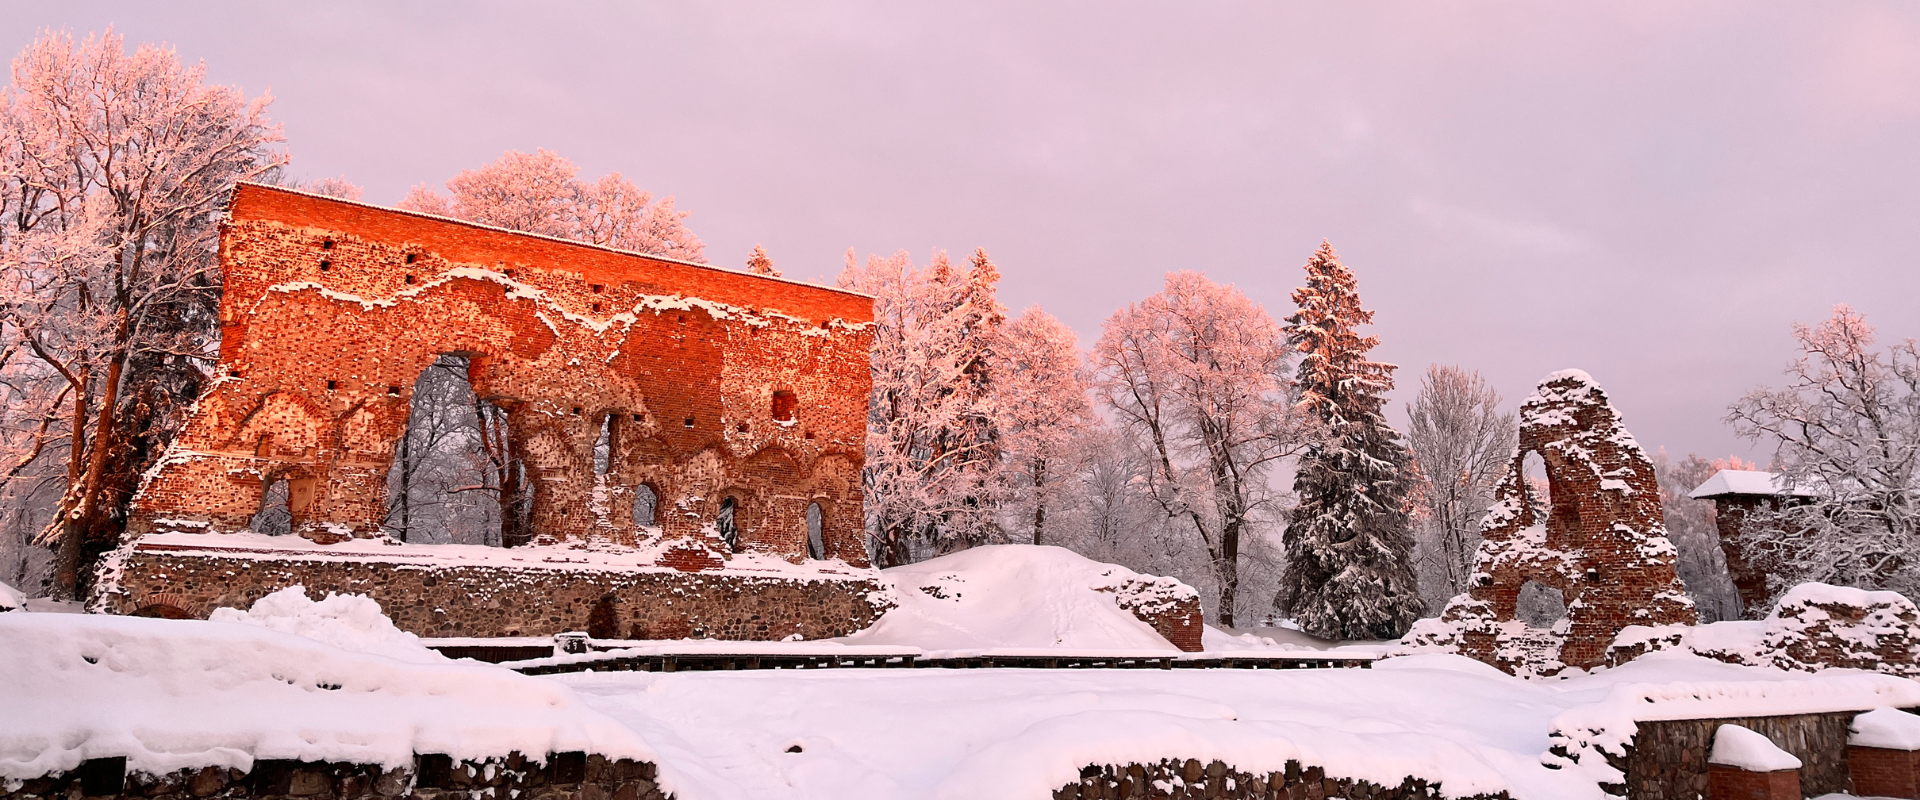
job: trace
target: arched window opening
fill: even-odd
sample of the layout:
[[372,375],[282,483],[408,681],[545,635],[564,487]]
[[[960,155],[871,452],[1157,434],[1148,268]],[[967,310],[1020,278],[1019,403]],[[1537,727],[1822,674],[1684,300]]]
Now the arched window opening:
[[1523,621],[1529,628],[1548,629],[1566,617],[1567,611],[1563,592],[1533,581],[1527,581],[1521,586],[1516,607],[1515,618]]
[[657,493],[650,485],[642,484],[634,489],[633,517],[636,525],[644,527],[650,527],[656,525],[656,516],[659,497]]
[[281,477],[276,479],[264,488],[261,504],[259,509],[250,522],[248,528],[255,533],[273,536],[288,535],[291,531],[290,484],[287,478]]
[[772,418],[779,422],[790,422],[794,420],[797,407],[797,398],[793,391],[777,390],[772,394]]
[[816,502],[809,505],[806,512],[807,539],[806,537],[807,557],[818,560],[826,558],[823,534],[824,521],[822,506]]
[[398,440],[388,480],[388,512],[384,527],[389,535],[403,542],[430,544],[502,544],[501,501],[502,485],[519,483],[508,479],[506,414],[475,394],[468,374],[469,358],[458,355],[443,355],[421,372],[413,389],[406,433]]
[[607,475],[611,466],[611,450],[614,433],[615,419],[616,415],[610,413],[604,416],[593,451],[594,465],[594,475]]
[[739,551],[738,534],[736,519],[736,500],[732,497],[727,497],[722,502],[717,517],[717,526],[720,537],[728,550],[735,552]]

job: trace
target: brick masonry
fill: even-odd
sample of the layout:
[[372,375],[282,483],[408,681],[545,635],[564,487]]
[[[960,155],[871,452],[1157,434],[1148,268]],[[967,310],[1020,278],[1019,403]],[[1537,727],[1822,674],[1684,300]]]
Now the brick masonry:
[[[1607,649],[1621,629],[1631,625],[1694,624],[1698,615],[1676,572],[1677,552],[1667,537],[1653,467],[1599,387],[1585,372],[1567,371],[1548,376],[1520,408],[1519,448],[1499,485],[1483,527],[1483,539],[1470,593],[1452,599],[1438,621],[1423,621],[1408,638],[1410,643],[1448,646],[1512,673],[1550,674],[1566,667],[1590,668],[1604,663]],[[1567,616],[1553,630],[1531,629],[1515,617],[1519,593],[1528,581],[1562,592]],[[1549,505],[1543,520],[1523,463],[1528,452],[1540,455],[1549,483]]]
[[1708,793],[1704,796],[1713,800],[1802,800],[1803,796],[1797,770],[1781,770],[1765,772],[1752,771],[1721,765],[1714,765],[1710,768]]
[[586,631],[600,638],[778,640],[797,634],[807,639],[843,636],[867,627],[891,606],[871,573],[760,576],[739,572],[684,572],[672,569],[606,570],[484,564],[427,567],[372,558],[331,557],[267,559],[214,553],[194,554],[135,549],[127,553],[119,582],[104,598],[109,612],[203,618],[218,607],[246,608],[261,597],[287,586],[304,585],[315,598],[327,592],[364,594],[376,600],[397,627],[424,637],[489,637],[544,636],[567,631]]
[[[1218,760],[1207,763],[1194,759],[1169,759],[1151,764],[1097,765],[1082,768],[1080,781],[1053,791],[1054,800],[1127,800],[1134,797],[1155,800],[1215,798],[1226,800],[1418,800],[1459,797],[1442,791],[1442,787],[1411,776],[1397,786],[1384,786],[1370,782],[1328,777],[1321,768],[1289,761],[1282,771],[1254,773],[1240,771]],[[1459,800],[1504,800],[1508,795],[1503,793],[1463,797]]]
[[1847,753],[1854,794],[1864,797],[1920,798],[1920,752],[1871,747],[1849,746]]
[[[589,538],[630,543],[643,536],[630,513],[634,488],[645,484],[657,494],[660,536],[695,538],[733,500],[742,548],[804,558],[807,507],[821,504],[827,553],[857,565],[865,562],[860,485],[869,386],[871,298],[834,289],[645,256],[262,186],[237,188],[219,247],[225,279],[218,374],[173,447],[143,483],[132,509],[131,531],[227,532],[245,528],[273,482],[288,480],[294,531],[317,541],[376,534],[386,509],[386,478],[420,372],[445,353],[466,356],[477,395],[507,410],[510,446],[529,469],[532,535],[555,541]],[[610,425],[613,456],[606,476],[594,473],[593,445]]]
[[126,774],[124,758],[95,759],[68,773],[27,780],[11,791],[0,785],[0,800],[77,800],[81,798],[147,798],[159,800],[303,798],[307,800],[393,800],[400,797],[439,800],[667,800],[672,797],[659,786],[654,764],[578,753],[553,754],[539,764],[516,752],[504,758],[456,762],[446,756],[418,755],[411,766],[396,769],[340,762],[255,761],[250,771],[212,767],[160,775]]

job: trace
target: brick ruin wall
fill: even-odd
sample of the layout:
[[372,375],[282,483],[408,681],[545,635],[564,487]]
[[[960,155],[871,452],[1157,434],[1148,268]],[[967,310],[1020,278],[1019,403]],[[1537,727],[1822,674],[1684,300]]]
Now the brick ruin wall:
[[316,599],[327,592],[364,594],[378,602],[397,627],[424,637],[493,637],[546,636],[567,631],[586,631],[599,638],[666,639],[780,640],[796,634],[806,639],[840,637],[866,628],[890,607],[876,578],[855,576],[819,577],[758,576],[737,572],[706,572],[562,569],[484,564],[427,567],[369,559],[347,558],[282,559],[159,552],[135,548],[125,558],[115,590],[104,596],[106,611],[203,618],[217,607],[247,608],[262,597],[287,586],[302,585]]
[[383,800],[410,798],[425,800],[663,800],[673,797],[658,784],[655,764],[577,753],[551,754],[539,764],[516,752],[503,758],[456,762],[444,755],[419,755],[410,766],[396,768],[341,762],[255,761],[251,770],[209,767],[156,775],[127,772],[124,757],[89,760],[72,772],[26,780],[14,789],[0,783],[0,800],[76,800],[80,798],[146,798],[150,800],[240,799]]
[[1150,764],[1095,765],[1082,768],[1080,781],[1058,788],[1052,794],[1054,800],[1168,800],[1192,798],[1231,800],[1438,800],[1443,797],[1464,800],[1507,800],[1505,792],[1464,797],[1444,792],[1441,786],[1410,776],[1397,786],[1385,786],[1367,781],[1328,777],[1322,768],[1289,761],[1281,771],[1248,773],[1217,760],[1204,764],[1196,759],[1168,759]]
[[[375,535],[386,513],[387,479],[396,441],[405,433],[416,378],[442,355],[465,356],[476,395],[506,410],[511,450],[527,467],[531,536],[553,541],[589,539],[628,544],[653,535],[704,540],[729,498],[735,505],[739,548],[804,558],[808,507],[820,505],[826,555],[865,565],[860,484],[869,387],[870,298],[845,292],[253,185],[241,185],[233,199],[219,254],[225,275],[219,372],[177,441],[143,483],[132,509],[130,531],[232,532],[246,528],[272,483],[285,478],[295,532],[318,541]],[[638,528],[631,512],[634,490],[643,484],[657,495],[657,532]],[[611,459],[605,475],[596,474],[593,451],[604,427],[610,428]]]
[[[1607,648],[1628,625],[1694,624],[1698,615],[1676,572],[1677,551],[1667,538],[1654,469],[1598,385],[1583,372],[1571,370],[1547,376],[1520,409],[1519,445],[1483,524],[1481,545],[1469,593],[1454,598],[1438,620],[1423,620],[1408,637],[1408,643],[1446,646],[1512,673],[1549,674],[1565,667],[1591,668],[1605,663]],[[1563,593],[1567,616],[1551,630],[1529,628],[1515,616],[1520,592],[1529,581]],[[1524,467],[1528,452],[1540,455],[1550,488],[1544,521]]]

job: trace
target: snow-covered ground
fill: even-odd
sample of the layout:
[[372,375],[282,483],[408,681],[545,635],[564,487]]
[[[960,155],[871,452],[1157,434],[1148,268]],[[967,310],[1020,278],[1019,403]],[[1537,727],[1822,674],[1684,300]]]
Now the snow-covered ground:
[[1839,701],[1857,691],[1868,705],[1920,700],[1920,683],[1855,672],[1814,677],[1722,663],[1684,654],[1657,654],[1619,669],[1563,681],[1525,681],[1459,656],[1425,655],[1388,659],[1371,670],[829,670],[804,672],[588,673],[553,677],[643,736],[675,769],[682,798],[908,799],[1049,798],[1053,789],[1076,780],[1080,766],[1181,757],[1218,758],[1246,771],[1281,769],[1289,758],[1324,766],[1330,775],[1397,785],[1408,774],[1441,781],[1450,795],[1505,790],[1518,800],[1600,798],[1593,763],[1555,770],[1542,765],[1556,717],[1623,721],[1636,704],[1655,710],[1681,698],[1718,697],[1711,711],[1771,711],[1777,691],[1785,709],[1811,695]]
[[[1920,681],[1857,671],[1794,672],[1720,662],[1680,650],[1653,653],[1619,668],[1559,680],[1521,680],[1457,655],[1425,654],[1387,658],[1369,670],[1193,670],[855,669],[656,673],[581,673],[533,679],[496,666],[445,659],[395,627],[365,597],[310,599],[292,589],[202,622],[15,611],[0,614],[0,779],[16,779],[72,768],[85,758],[126,755],[133,769],[158,772],[210,764],[247,768],[255,757],[402,763],[414,752],[448,753],[461,758],[583,750],[656,761],[663,785],[683,800],[931,800],[1048,798],[1086,765],[1216,758],[1248,772],[1278,770],[1294,759],[1332,775],[1396,785],[1409,775],[1440,783],[1450,796],[1506,791],[1518,800],[1600,798],[1598,782],[1615,778],[1596,751],[1629,741],[1636,721],[1917,706]],[[834,643],[760,643],[760,649],[1081,650],[1172,652],[1168,645],[1115,601],[1154,602],[1191,590],[1050,548],[986,548],[888,573],[902,605],[868,633]],[[1283,651],[1296,645],[1208,630],[1208,649]],[[1886,717],[1868,734],[1889,741],[1920,740],[1920,724],[1902,714]],[[1729,740],[1729,757],[1753,758],[1760,748]],[[737,644],[680,642],[676,648],[736,648]],[[1576,761],[1548,754],[1557,744]]]

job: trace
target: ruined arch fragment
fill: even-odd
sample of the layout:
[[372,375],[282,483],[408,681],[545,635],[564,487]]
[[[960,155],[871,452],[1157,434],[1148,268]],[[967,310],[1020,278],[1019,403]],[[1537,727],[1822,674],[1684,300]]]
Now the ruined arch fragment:
[[[1548,375],[1520,408],[1519,444],[1482,527],[1482,540],[1470,591],[1451,600],[1439,620],[1423,620],[1405,640],[1414,645],[1442,645],[1515,674],[1551,674],[1567,667],[1590,668],[1601,664],[1614,637],[1628,625],[1693,624],[1697,614],[1676,572],[1677,551],[1667,538],[1654,468],[1596,382],[1581,370],[1566,370]],[[1531,629],[1514,615],[1520,590],[1529,580],[1563,592],[1568,615],[1551,629]],[[1545,465],[1549,496],[1544,508],[1523,470],[1528,453],[1538,453]]]

